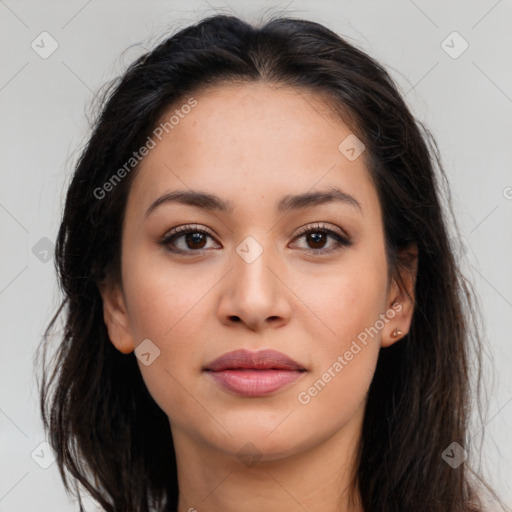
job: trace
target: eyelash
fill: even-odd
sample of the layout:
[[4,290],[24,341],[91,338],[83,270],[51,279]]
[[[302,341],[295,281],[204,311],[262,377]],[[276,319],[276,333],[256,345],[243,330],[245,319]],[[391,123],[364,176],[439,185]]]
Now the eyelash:
[[[348,238],[344,237],[332,230],[325,227],[321,223],[313,226],[308,226],[301,229],[294,239],[295,240],[311,233],[328,235],[335,239],[336,243],[333,247],[326,249],[308,249],[315,253],[321,255],[330,253],[352,245],[352,241]],[[174,249],[170,248],[171,242],[187,234],[197,233],[201,233],[213,238],[210,232],[203,228],[189,225],[180,226],[172,231],[161,240],[160,244],[166,247],[170,252],[182,254],[193,253],[200,253],[209,249],[188,250]]]

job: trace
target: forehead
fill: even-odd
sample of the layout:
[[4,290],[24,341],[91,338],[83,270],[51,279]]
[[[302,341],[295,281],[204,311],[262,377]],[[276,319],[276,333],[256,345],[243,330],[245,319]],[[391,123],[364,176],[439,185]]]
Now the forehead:
[[[273,159],[278,163],[285,157],[287,162],[301,161],[305,154],[312,153],[308,148],[317,150],[314,158],[318,159],[318,150],[323,150],[328,158],[331,154],[337,155],[338,139],[351,133],[350,128],[337,117],[322,96],[303,89],[259,83],[245,83],[243,84],[225,84],[204,90],[196,97],[197,105],[172,128],[173,137],[166,137],[166,143],[173,147],[185,143],[198,149],[207,148],[209,155],[221,158],[248,160],[255,157]],[[187,100],[183,98],[180,103],[173,105],[163,117],[164,122],[172,113],[181,109]],[[308,147],[303,146],[303,141],[309,141]],[[195,155],[202,156],[198,150]],[[265,144],[265,152],[261,144]]]
[[[188,97],[173,105],[162,117],[160,126],[164,127],[160,140],[153,137],[156,143],[140,165],[133,182],[131,196],[136,196],[137,201],[147,205],[159,195],[178,189],[201,189],[237,202],[272,196],[306,192],[316,188],[325,189],[334,186],[342,188],[352,195],[363,196],[362,202],[377,200],[364,160],[364,153],[356,160],[350,160],[339,150],[340,143],[353,135],[350,127],[337,117],[322,97],[303,89],[256,83],[217,86],[193,95],[195,106],[183,108],[191,104]],[[174,122],[164,125],[172,116]]]

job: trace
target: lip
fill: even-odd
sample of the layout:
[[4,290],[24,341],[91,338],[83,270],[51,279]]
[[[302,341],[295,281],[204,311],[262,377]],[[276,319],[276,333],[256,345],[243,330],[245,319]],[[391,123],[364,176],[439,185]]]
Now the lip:
[[207,372],[216,383],[228,390],[243,396],[255,397],[267,395],[279,390],[292,383],[302,376],[307,371],[294,360],[282,353],[272,350],[263,350],[255,352],[242,349],[227,353],[216,359],[204,367],[203,371]]

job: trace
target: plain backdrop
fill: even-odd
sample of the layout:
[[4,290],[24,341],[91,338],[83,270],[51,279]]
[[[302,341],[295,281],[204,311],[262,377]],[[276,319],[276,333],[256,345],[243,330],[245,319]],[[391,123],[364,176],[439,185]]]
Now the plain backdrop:
[[461,232],[458,255],[460,264],[474,285],[481,304],[488,341],[486,379],[489,390],[488,413],[483,423],[475,416],[471,431],[476,441],[485,433],[483,448],[470,453],[477,465],[480,455],[486,475],[508,504],[512,504],[512,287],[512,30],[512,2],[503,0],[459,1],[268,1],[132,1],[68,0],[64,2],[0,0],[0,108],[1,174],[0,203],[1,251],[0,280],[0,512],[77,511],[77,504],[66,495],[42,429],[33,361],[43,330],[57,307],[59,296],[51,257],[67,185],[82,144],[86,141],[89,127],[86,114],[97,91],[160,38],[214,12],[228,12],[256,22],[267,13],[285,13],[323,23],[382,62],[396,81],[414,115],[428,126],[438,143],[451,187],[456,216]]

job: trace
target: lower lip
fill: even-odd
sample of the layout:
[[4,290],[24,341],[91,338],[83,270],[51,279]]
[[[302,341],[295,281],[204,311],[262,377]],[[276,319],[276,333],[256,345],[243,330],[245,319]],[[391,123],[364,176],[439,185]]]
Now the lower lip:
[[267,395],[276,391],[297,380],[305,372],[301,371],[273,370],[264,370],[241,369],[237,370],[209,371],[212,377],[218,384],[231,391],[244,396],[254,397]]

